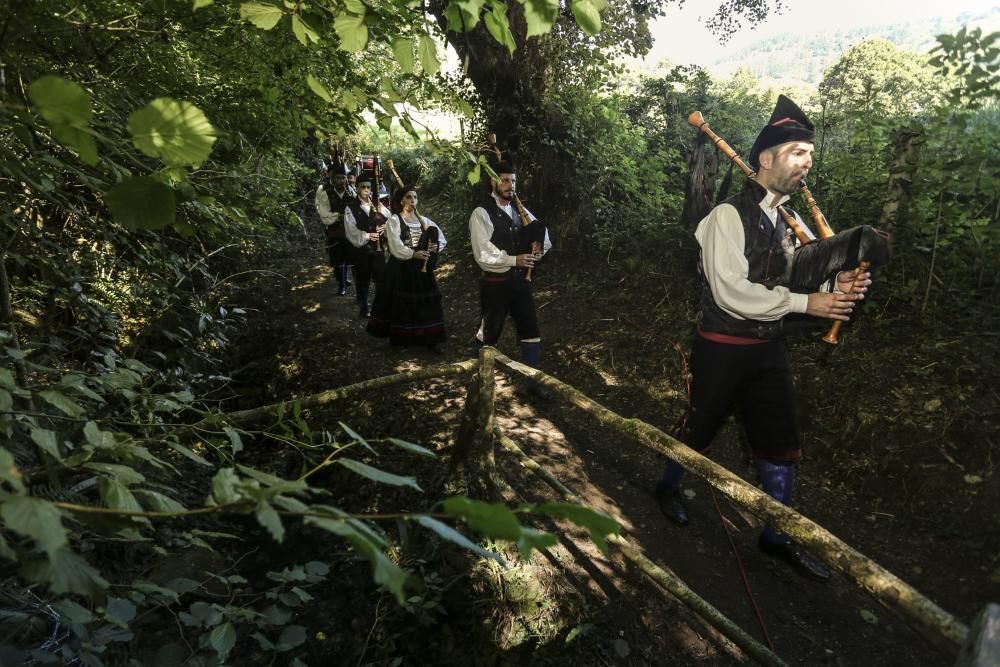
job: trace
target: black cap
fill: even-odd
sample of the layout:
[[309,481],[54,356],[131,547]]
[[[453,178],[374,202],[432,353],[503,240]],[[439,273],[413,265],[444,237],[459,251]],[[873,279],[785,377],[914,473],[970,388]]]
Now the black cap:
[[506,173],[516,174],[516,166],[512,154],[508,151],[503,151],[498,159],[495,153],[491,157],[489,164],[490,168],[497,174]]
[[781,144],[793,141],[805,141],[812,142],[814,137],[814,126],[799,107],[784,95],[779,95],[775,108],[768,123],[761,131],[757,137],[749,153],[748,162],[751,168],[759,169],[759,156],[762,151]]

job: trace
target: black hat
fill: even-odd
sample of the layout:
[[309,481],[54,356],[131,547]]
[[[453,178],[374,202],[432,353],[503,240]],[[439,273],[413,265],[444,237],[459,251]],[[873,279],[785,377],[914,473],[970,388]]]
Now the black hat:
[[491,155],[489,163],[490,168],[497,174],[506,173],[516,174],[516,166],[514,162],[513,155],[508,151],[503,151],[499,159],[495,154]]
[[416,192],[416,187],[412,184],[406,184],[402,187],[396,189],[392,196],[391,203],[391,209],[394,213],[398,213],[402,211],[402,200],[406,193],[412,191]]
[[356,183],[354,183],[358,186],[367,183],[371,185],[374,181],[373,177],[369,174],[361,171],[361,174],[357,176]]
[[775,108],[768,123],[761,131],[757,137],[749,153],[748,160],[750,167],[754,169],[759,169],[759,156],[762,151],[781,144],[793,141],[805,141],[812,142],[814,137],[814,126],[797,105],[784,95],[779,95]]
[[331,176],[336,175],[342,175],[346,176],[350,171],[348,164],[342,161],[338,160],[330,165]]

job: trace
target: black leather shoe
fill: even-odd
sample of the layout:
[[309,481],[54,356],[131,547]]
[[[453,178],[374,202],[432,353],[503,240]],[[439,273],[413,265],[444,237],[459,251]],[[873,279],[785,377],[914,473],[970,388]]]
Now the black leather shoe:
[[347,292],[346,288],[347,287],[341,286],[338,292],[338,296],[346,296]]
[[775,543],[761,536],[758,541],[758,548],[765,554],[774,558],[782,560],[790,565],[802,576],[819,581],[828,581],[831,575],[830,571],[825,564],[803,549],[795,542],[790,540],[784,543]]
[[655,489],[654,493],[661,512],[669,520],[678,525],[683,526],[689,524],[689,519],[686,507],[683,503],[681,491],[659,486]]

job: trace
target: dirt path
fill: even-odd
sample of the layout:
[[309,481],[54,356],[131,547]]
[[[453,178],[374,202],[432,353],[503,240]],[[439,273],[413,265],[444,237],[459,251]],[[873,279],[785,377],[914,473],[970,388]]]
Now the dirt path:
[[[707,485],[690,477],[692,524],[682,529],[662,519],[649,492],[663,465],[662,457],[603,428],[579,411],[556,404],[525,403],[504,381],[499,392],[499,422],[504,431],[591,505],[619,519],[629,539],[756,638],[763,635],[749,600],[723,522],[728,528],[776,652],[793,665],[941,665],[954,661],[908,628],[903,621],[838,574],[826,586],[805,580],[756,552],[757,522],[720,497],[721,520]],[[440,353],[393,348],[366,335],[353,296],[338,297],[318,249],[307,247],[281,258],[277,268],[288,280],[265,280],[247,349],[254,351],[237,378],[246,389],[245,406],[312,392],[425,365],[468,358],[478,315],[476,273],[461,244],[453,242],[438,272],[451,337]],[[606,270],[582,272],[555,259],[540,269],[535,288],[545,342],[544,369],[623,415],[638,417],[667,430],[684,406],[680,356],[671,345],[688,337],[690,308],[653,274],[644,281],[642,294],[625,301],[607,283],[627,280]],[[577,589],[580,639],[509,651],[481,664],[551,664],[720,665],[741,663],[741,653],[635,572],[618,573],[585,539],[565,539],[554,564]],[[954,604],[966,623],[997,588],[978,589],[963,577],[986,581],[991,568],[973,553],[958,555],[936,534],[931,542],[912,517],[893,517],[891,498],[878,514],[857,510],[867,480],[843,480],[811,459],[802,466],[798,504],[803,512],[887,567],[937,601]],[[361,432],[409,437],[442,449],[451,444],[462,400],[460,387],[422,387],[400,395],[376,396],[350,405],[349,424]],[[511,501],[554,499],[554,495],[522,469],[510,455],[498,453]],[[753,483],[731,427],[713,448],[714,458]],[[507,330],[499,348],[518,359],[513,333]],[[434,416],[419,424],[409,418],[420,414]],[[977,563],[983,572],[962,572]]]

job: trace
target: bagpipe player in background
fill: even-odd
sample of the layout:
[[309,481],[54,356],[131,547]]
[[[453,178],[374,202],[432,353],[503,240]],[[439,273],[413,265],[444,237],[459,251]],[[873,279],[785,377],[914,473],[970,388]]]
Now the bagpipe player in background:
[[344,210],[355,198],[347,186],[347,165],[342,162],[334,162],[327,169],[324,181],[317,189],[315,197],[315,205],[324,227],[325,238],[329,264],[334,270],[338,285],[338,296],[345,296],[350,285],[349,266],[353,261],[354,249],[347,239],[344,223]]
[[[696,451],[706,451],[732,407],[738,409],[756,463],[762,491],[785,505],[792,505],[798,463],[802,454],[786,335],[802,322],[848,321],[856,303],[864,298],[871,281],[860,262],[869,261],[876,267],[888,262],[888,238],[863,225],[812,243],[800,236],[805,227],[798,215],[781,207],[800,186],[812,166],[814,127],[799,107],[782,94],[767,125],[760,132],[750,152],[748,171],[753,174],[739,193],[714,207],[698,225],[695,235],[700,247],[699,272],[702,278],[702,313],[693,345],[690,369],[692,376],[690,404],[675,436]],[[767,525],[758,539],[758,547],[764,554],[782,560],[804,576],[823,581],[831,576],[827,567],[786,535]],[[654,492],[663,515],[682,526],[689,521],[680,486],[683,468],[670,460]]]
[[385,248],[384,237],[385,227],[391,213],[373,194],[376,179],[362,171],[356,182],[358,197],[345,208],[345,230],[347,238],[356,249],[355,262],[356,296],[359,307],[359,317],[366,318],[370,317],[369,299],[370,285],[374,282],[377,291],[382,280],[385,266]]
[[[484,345],[497,346],[507,317],[513,320],[520,346],[522,362],[537,369],[541,361],[541,338],[532,288],[531,273],[537,263],[552,247],[547,228],[522,206],[516,196],[517,176],[512,156],[501,154],[489,164],[496,176],[491,178],[491,190],[483,204],[473,210],[469,222],[473,257],[482,271],[480,282],[481,325],[475,337],[476,352]],[[527,386],[530,393],[544,395],[544,390],[532,380]]]
[[441,294],[434,275],[438,254],[445,249],[447,241],[439,226],[418,212],[418,195],[415,186],[403,185],[392,194],[392,214],[387,223],[385,236],[389,254],[382,282],[378,284],[370,318],[366,330],[375,337],[388,337],[392,345],[423,346],[435,351],[447,338]]

